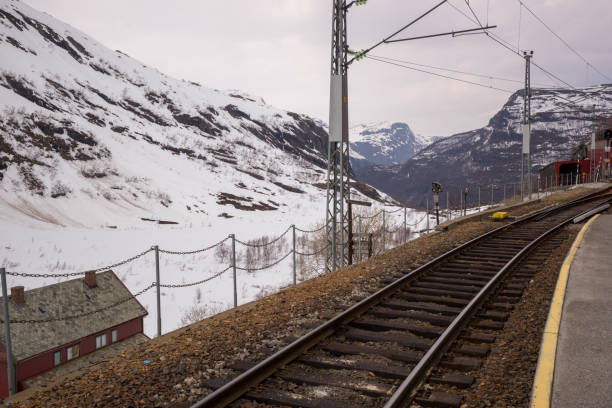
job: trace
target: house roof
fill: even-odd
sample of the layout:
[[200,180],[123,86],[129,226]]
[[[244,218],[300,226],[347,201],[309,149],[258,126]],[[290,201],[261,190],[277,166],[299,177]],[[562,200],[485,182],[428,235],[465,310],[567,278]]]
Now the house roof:
[[[18,305],[9,300],[9,320],[40,320],[80,314],[104,308],[130,296],[130,292],[112,270],[96,274],[96,287],[90,288],[82,277],[26,291],[24,304]],[[10,323],[13,354],[18,361],[71,342],[139,317],[145,316],[148,311],[134,298],[128,301],[103,311],[80,318],[40,323]],[[0,317],[3,317],[4,307],[3,302],[0,301]],[[0,335],[0,343],[5,349],[5,337]]]

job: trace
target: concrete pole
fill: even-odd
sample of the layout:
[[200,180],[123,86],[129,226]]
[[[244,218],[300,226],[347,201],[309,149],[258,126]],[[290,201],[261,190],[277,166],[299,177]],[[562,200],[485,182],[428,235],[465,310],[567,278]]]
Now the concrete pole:
[[296,285],[297,278],[296,277],[296,231],[295,224],[294,224],[290,227],[292,227],[293,237],[293,251],[292,249],[293,255],[293,285]]
[[236,258],[235,239],[235,235],[230,233],[230,237],[232,241],[232,257],[233,279],[233,292],[234,304],[234,308],[236,308],[238,303],[237,298],[237,277]]
[[0,268],[0,271],[2,283],[2,291],[4,312],[3,315],[5,331],[6,359],[7,365],[8,387],[9,395],[13,395],[17,392],[16,381],[16,372],[13,360],[12,348],[10,330],[7,288],[6,277],[6,272],[5,268]]
[[156,279],[157,309],[157,335],[159,338],[162,334],[161,311],[161,295],[160,276],[159,253],[159,248],[156,244],[153,248],[155,252],[156,275]]

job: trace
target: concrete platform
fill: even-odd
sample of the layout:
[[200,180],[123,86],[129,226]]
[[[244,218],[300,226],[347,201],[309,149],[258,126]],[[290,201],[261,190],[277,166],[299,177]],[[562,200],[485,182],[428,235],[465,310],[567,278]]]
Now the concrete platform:
[[[531,406],[541,408],[552,406],[553,408],[612,407],[612,212],[608,210],[584,228],[579,235],[564,265],[567,271],[562,269],[543,338],[541,353],[535,380]],[[563,281],[567,281],[567,286],[563,288]]]

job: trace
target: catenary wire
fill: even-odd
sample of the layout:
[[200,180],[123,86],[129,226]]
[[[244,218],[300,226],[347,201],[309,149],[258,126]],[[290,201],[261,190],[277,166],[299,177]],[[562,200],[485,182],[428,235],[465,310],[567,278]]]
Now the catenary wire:
[[495,90],[511,94],[515,92],[510,90],[479,83],[450,76],[412,67],[405,65],[397,63],[376,58],[377,57],[366,56],[366,58],[376,61],[408,69],[440,77],[481,87]]
[[517,0],[519,4],[523,7],[537,20],[549,31],[567,47],[571,51],[577,56],[584,62],[589,66],[603,77],[612,82],[612,78],[611,78],[603,73],[589,61],[585,58],[569,44],[548,25],[533,11],[521,0]]

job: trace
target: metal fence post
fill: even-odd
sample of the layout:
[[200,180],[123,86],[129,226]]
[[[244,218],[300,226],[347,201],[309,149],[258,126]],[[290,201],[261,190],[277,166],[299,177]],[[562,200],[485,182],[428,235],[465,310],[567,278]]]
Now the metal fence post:
[[491,195],[490,204],[491,208],[493,205],[493,201],[495,201],[493,199],[494,187],[492,183],[491,185]]
[[506,185],[504,182],[503,189],[503,202],[505,205],[506,199]]
[[236,263],[236,259],[235,238],[235,234],[231,234],[229,235],[232,241],[232,257],[233,279],[233,286],[234,308],[236,308],[238,303],[237,298],[237,282]]
[[13,361],[12,346],[11,342],[8,303],[6,276],[6,272],[5,268],[0,268],[4,312],[3,314],[5,330],[6,359],[7,365],[8,387],[9,395],[13,395],[17,392],[15,367]]
[[363,259],[362,253],[363,255],[362,248],[362,217],[360,216],[357,218],[359,219],[358,226],[358,232],[359,236],[358,240],[359,254],[359,261],[361,262]]
[[553,190],[553,175],[550,176],[550,181],[549,186],[550,194],[552,194]]
[[478,187],[478,212],[482,211],[481,210],[481,189],[479,185]]
[[447,189],[447,198],[446,202],[447,206],[447,219],[450,220],[452,219],[452,214],[450,210],[449,201],[449,192]]
[[427,198],[426,203],[427,207],[426,214],[427,223],[426,224],[426,233],[430,232],[429,231],[429,201]]
[[161,336],[162,332],[161,313],[161,295],[160,276],[159,253],[159,245],[155,245],[153,248],[155,252],[156,277],[157,309],[157,337]]
[[292,224],[293,236],[293,281],[293,285],[296,285],[296,231],[295,224]]
[[407,210],[405,206],[404,209],[404,245],[407,241]]
[[513,199],[516,199],[516,183],[513,183]]
[[382,250],[384,251],[386,248],[386,226],[385,211],[383,208],[382,213],[382,219],[383,217],[382,224]]
[[538,175],[537,182],[537,199],[541,198],[540,197],[540,178]]

